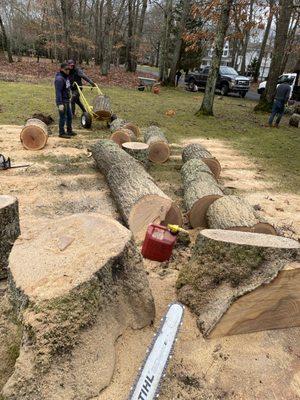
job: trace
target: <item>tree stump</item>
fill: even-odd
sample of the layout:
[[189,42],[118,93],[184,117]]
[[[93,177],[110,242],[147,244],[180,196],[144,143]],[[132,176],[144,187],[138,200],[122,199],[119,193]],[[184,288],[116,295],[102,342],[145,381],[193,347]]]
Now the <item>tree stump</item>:
[[93,105],[93,112],[97,115],[100,120],[110,120],[112,113],[110,101],[109,97],[105,95],[97,95],[93,100],[92,107]]
[[133,143],[137,139],[132,130],[123,128],[121,128],[117,130],[111,135],[110,139],[116,143],[117,143],[121,148],[123,143],[129,142],[133,141]]
[[130,155],[138,161],[142,163],[143,164],[145,168],[147,168],[149,163],[149,147],[147,144],[139,142],[126,142],[122,144],[122,148]]
[[161,129],[156,126],[151,126],[144,131],[144,140],[149,146],[149,159],[154,163],[164,163],[169,159],[170,155],[170,150],[167,138],[166,138],[164,133]]
[[300,114],[298,114],[294,113],[290,118],[289,123],[289,125],[295,127],[299,127],[300,119]]
[[138,170],[141,175],[143,172],[143,168],[139,162],[132,157],[126,152],[121,149],[116,143],[106,139],[103,139],[98,141],[92,146],[91,150],[93,158],[94,158],[101,173],[106,176],[111,168],[115,165],[124,165],[124,167],[126,163],[126,168],[134,169]]
[[6,278],[7,276],[8,259],[12,248],[15,241],[20,234],[20,232],[18,202],[17,198],[7,195],[0,195],[0,279]]
[[27,120],[23,129],[20,134],[20,139],[22,144],[25,149],[30,150],[39,150],[45,147],[48,139],[48,133],[49,133],[47,125],[42,121],[36,118],[32,118]]
[[112,133],[122,128],[126,129],[130,129],[134,134],[137,138],[141,136],[141,133],[139,127],[131,122],[127,122],[126,120],[119,118],[116,119],[110,123],[110,129]]
[[182,155],[182,159],[183,163],[185,163],[190,160],[193,159],[199,159],[203,161],[210,168],[214,175],[216,179],[218,179],[220,175],[221,169],[220,163],[217,159],[213,157],[211,153],[201,145],[196,143],[194,143],[186,146],[183,150]]
[[141,169],[131,168],[126,168],[121,164],[115,164],[109,171],[107,178],[108,183],[121,215],[126,224],[133,233],[136,238],[140,239],[144,239],[147,228],[150,223],[182,225],[182,216],[180,210],[172,200],[163,192],[157,187],[152,178],[144,169],[141,174]]
[[19,357],[16,363],[14,372],[4,387],[3,395],[6,400],[19,399],[33,399],[48,400],[54,398],[68,400],[79,398],[83,400],[97,397],[102,389],[109,385],[115,369],[115,342],[128,328],[139,329],[151,324],[155,316],[154,303],[140,254],[134,242],[132,233],[115,220],[101,214],[76,214],[54,221],[50,221],[32,229],[33,238],[28,241],[18,241],[11,254],[10,267],[10,295],[19,313],[18,317],[22,324],[23,338]]
[[[183,303],[187,304],[198,317],[197,324],[202,333],[206,336],[210,334],[220,321],[222,317],[236,300],[258,288],[264,289],[278,274],[289,263],[298,259],[300,246],[297,241],[277,236],[253,233],[208,229],[200,232],[197,238],[190,261],[180,272],[177,284],[178,297]],[[264,317],[258,312],[266,307],[256,302],[256,316],[261,321],[260,325],[248,315],[240,314],[230,332],[235,333],[249,332],[256,330],[270,329],[283,324],[276,321],[276,303],[284,302],[286,297],[284,292],[275,304],[268,304],[268,313],[274,316],[274,321],[264,323]],[[294,303],[290,300],[289,309],[293,309]],[[298,308],[298,322],[300,324],[299,312]],[[291,320],[287,326],[293,326]]]
[[[206,171],[201,162],[194,162],[188,162],[187,167],[183,166],[181,171],[183,183],[184,195],[184,201],[190,223],[193,228],[200,227],[207,227],[207,220],[206,215],[208,208],[212,203],[223,195],[223,193],[212,174]],[[197,164],[197,168],[192,169],[195,164]]]
[[276,230],[272,225],[264,222],[261,222],[256,218],[253,207],[245,200],[237,196],[232,195],[222,197],[213,202],[209,207],[207,213],[208,226],[212,229],[228,229],[232,230],[252,232],[276,235]]

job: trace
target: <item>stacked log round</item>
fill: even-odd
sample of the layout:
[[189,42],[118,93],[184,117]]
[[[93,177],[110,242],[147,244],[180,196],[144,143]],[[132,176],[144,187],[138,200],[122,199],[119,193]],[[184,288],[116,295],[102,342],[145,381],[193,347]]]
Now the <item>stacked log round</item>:
[[110,120],[112,113],[111,108],[110,99],[108,96],[104,95],[99,95],[94,98],[93,103],[93,112],[97,115],[100,120]]
[[170,198],[156,186],[151,177],[145,170],[140,163],[116,145],[106,140],[101,140],[94,145],[92,149],[92,154],[101,172],[105,175],[113,196],[124,221],[133,233],[136,238],[143,239],[148,225],[153,222],[157,223],[182,225],[182,216],[180,211]]
[[188,215],[190,224],[194,228],[201,226],[203,227],[207,226],[207,222],[206,215],[208,208],[212,203],[223,195],[223,193],[215,179],[211,171],[201,159],[191,159],[184,164],[181,170],[184,192],[184,200]]
[[30,150],[39,150],[45,147],[48,139],[48,133],[49,133],[47,125],[42,121],[36,118],[32,118],[27,120],[23,129],[20,134],[20,139],[22,144],[25,149]]
[[193,159],[199,159],[203,161],[210,168],[214,175],[216,179],[218,179],[220,175],[221,169],[220,163],[217,159],[213,157],[211,153],[201,145],[196,143],[194,143],[187,145],[183,150],[182,155],[182,159],[183,163],[185,163],[190,160]]
[[142,163],[145,168],[147,168],[149,164],[149,145],[139,142],[126,142],[122,144],[122,148],[130,155],[138,161]]
[[149,146],[149,159],[154,163],[163,163],[169,159],[170,155],[170,150],[167,138],[162,130],[156,126],[151,126],[144,131],[144,140]]
[[222,229],[253,232],[276,235],[276,231],[272,224],[261,222],[256,218],[253,207],[245,200],[237,196],[230,195],[219,198],[209,206],[207,213],[208,226],[212,229]]
[[[176,286],[178,291],[179,300],[191,307],[198,317],[197,323],[199,328],[205,335],[209,334],[235,300],[248,293],[271,282],[283,268],[298,258],[300,246],[298,242],[284,237],[253,233],[213,229],[205,229],[200,232],[196,240],[190,262],[181,269]],[[277,312],[274,303],[269,303],[269,310],[264,314],[259,313],[259,303],[255,312],[249,313],[247,318],[240,312],[240,320],[244,319],[244,323],[234,325],[233,333],[247,332],[246,324],[257,318],[261,325],[267,326],[268,321],[271,327],[270,312]],[[291,299],[289,308],[298,307]],[[278,302],[286,302],[287,293]],[[281,318],[285,317],[284,313]]]
[[7,276],[8,258],[14,242],[20,234],[19,216],[18,205],[18,201],[15,197],[7,195],[0,195],[0,279],[6,278]]
[[120,118],[116,118],[115,120],[110,123],[110,129],[112,133],[122,128],[126,129],[130,129],[134,134],[137,138],[141,136],[141,133],[139,127],[131,122],[127,122],[126,120]]
[[117,130],[111,135],[110,139],[116,143],[121,147],[123,143],[134,141],[138,140],[132,130],[123,128],[121,128]]

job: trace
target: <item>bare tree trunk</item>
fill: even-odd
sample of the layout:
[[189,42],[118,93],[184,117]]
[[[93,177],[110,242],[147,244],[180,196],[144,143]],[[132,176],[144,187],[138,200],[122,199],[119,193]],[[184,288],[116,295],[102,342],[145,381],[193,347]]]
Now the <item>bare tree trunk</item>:
[[190,9],[190,0],[184,0],[183,3],[183,8],[179,24],[177,35],[175,39],[174,50],[172,57],[172,63],[171,61],[170,71],[168,79],[168,83],[172,86],[175,86],[175,79],[178,66],[180,60],[181,50],[183,39],[182,37],[184,33],[187,20],[189,15]]
[[222,3],[220,13],[220,18],[218,24],[216,28],[216,36],[214,46],[215,46],[212,59],[212,63],[207,82],[204,96],[200,110],[195,115],[213,115],[213,106],[215,89],[223,52],[225,37],[228,28],[229,22],[229,16],[232,6],[233,0],[223,0]]
[[62,16],[63,27],[64,31],[64,36],[65,44],[64,42],[65,48],[65,55],[66,59],[69,59],[71,50],[70,47],[70,7],[69,0],[60,0]]
[[285,47],[285,51],[284,56],[282,60],[280,75],[284,72],[285,68],[291,52],[293,48],[294,44],[295,37],[297,29],[299,26],[300,11],[299,10],[295,16],[295,19],[291,25],[290,29],[288,33],[287,43]]
[[162,38],[160,46],[159,63],[159,78],[161,82],[166,83],[168,78],[169,50],[170,35],[171,21],[173,4],[173,0],[166,0],[166,4],[164,12],[164,24],[162,34]]
[[112,0],[106,0],[107,16],[106,15],[104,34],[102,48],[103,46],[103,59],[101,67],[101,71],[102,75],[107,75],[109,71],[110,67],[111,58],[112,42],[112,21],[113,23],[112,17],[113,11]]
[[134,72],[133,49],[134,48],[133,44],[134,24],[134,0],[128,0],[128,36],[126,50],[126,68],[128,72]]
[[[2,35],[3,50],[6,50],[8,55],[8,59],[11,64],[13,61],[13,59],[11,51],[10,42],[7,36],[6,31],[0,14],[0,24]],[[1,53],[1,49],[0,51]]]
[[276,27],[276,33],[273,54],[269,74],[265,91],[261,97],[259,102],[255,108],[255,110],[259,110],[270,111],[276,90],[278,77],[280,77],[282,56],[283,56],[287,40],[289,26],[292,13],[293,5],[291,0],[280,0],[279,5],[279,14]]
[[270,10],[267,23],[262,42],[258,59],[257,66],[257,73],[259,74],[254,76],[254,81],[257,82],[260,74],[260,70],[262,62],[263,56],[264,58],[266,46],[269,35],[274,13],[274,8],[273,10],[274,4],[274,0],[270,0],[269,3]]
[[[245,75],[246,71],[246,61],[247,51],[250,35],[250,29],[247,29],[246,32],[243,45],[242,54],[242,61],[240,70],[242,75]],[[253,14],[253,10],[254,0],[251,0],[250,2],[249,19],[249,23],[253,22],[252,21]]]

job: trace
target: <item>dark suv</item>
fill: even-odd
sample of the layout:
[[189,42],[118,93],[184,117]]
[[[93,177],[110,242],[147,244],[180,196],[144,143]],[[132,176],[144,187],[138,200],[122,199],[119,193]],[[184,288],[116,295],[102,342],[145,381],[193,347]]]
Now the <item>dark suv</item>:
[[[220,68],[216,86],[216,89],[220,90],[221,94],[226,96],[229,93],[239,93],[240,97],[245,97],[246,94],[250,87],[250,79],[244,76],[240,76],[234,68],[226,66],[221,66]],[[194,91],[198,90],[198,88],[206,86],[208,75],[209,75],[210,67],[205,67],[204,69],[186,74],[185,81],[189,90]]]

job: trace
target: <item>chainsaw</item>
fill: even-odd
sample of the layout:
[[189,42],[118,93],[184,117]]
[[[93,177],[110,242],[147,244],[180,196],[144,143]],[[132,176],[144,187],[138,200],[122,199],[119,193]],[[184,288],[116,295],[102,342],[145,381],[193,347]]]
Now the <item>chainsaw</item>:
[[13,168],[20,168],[27,167],[30,165],[19,165],[13,166],[11,165],[11,161],[9,157],[7,159],[3,156],[5,155],[0,154],[0,170],[5,170]]
[[171,303],[165,315],[161,320],[161,324],[156,334],[150,347],[148,348],[146,357],[141,367],[137,378],[133,386],[132,386],[128,400],[152,400],[158,397],[161,382],[165,376],[165,372],[169,361],[171,358],[174,345],[179,329],[182,324],[182,320],[184,312],[184,306],[179,303]]

